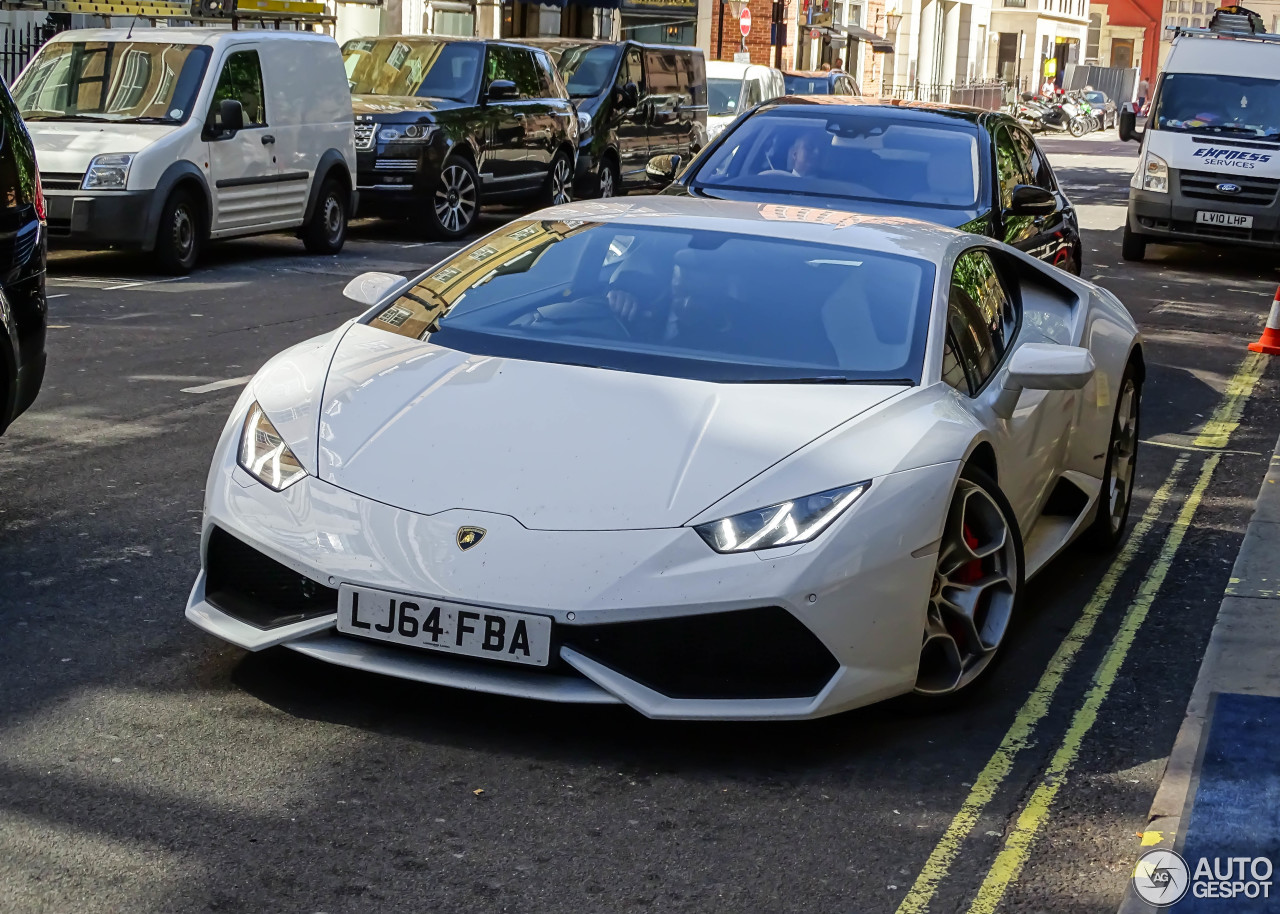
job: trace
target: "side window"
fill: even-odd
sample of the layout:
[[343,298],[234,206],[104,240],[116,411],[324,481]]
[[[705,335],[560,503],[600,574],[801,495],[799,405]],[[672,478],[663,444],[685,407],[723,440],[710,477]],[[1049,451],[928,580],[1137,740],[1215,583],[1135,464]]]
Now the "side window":
[[[954,354],[962,367],[972,390],[980,388],[993,372],[1011,343],[1017,326],[1017,313],[1012,300],[1005,290],[990,256],[983,250],[971,250],[957,258],[950,288],[947,325],[949,334],[954,338]],[[946,354],[944,350],[944,378],[947,370]]]
[[680,98],[680,105],[689,106],[695,104],[694,96],[695,90],[691,59],[687,53],[677,51],[674,55],[677,88]]
[[617,86],[620,88],[630,82],[635,83],[642,98],[646,93],[642,65],[642,52],[639,48],[628,47],[624,58],[619,68]]
[[755,79],[749,79],[746,85],[746,89],[744,95],[744,100],[739,110],[745,110],[758,104],[762,101],[762,94],[760,82]]
[[996,162],[1001,194],[1001,205],[1005,208],[1010,207],[1013,188],[1019,184],[1033,184],[1034,179],[1022,162],[1017,146],[1011,136],[1007,126],[1001,125],[996,132]]
[[971,394],[971,390],[964,365],[960,360],[954,335],[949,325],[945,335],[943,354],[942,381],[965,394]]
[[562,83],[548,55],[540,50],[533,53],[539,75],[542,88],[541,96],[547,98],[562,98],[567,97],[567,91],[563,88]]
[[260,60],[257,51],[238,51],[229,55],[223,67],[213,98],[214,110],[223,99],[232,99],[240,101],[244,110],[245,127],[261,127],[267,125]]
[[487,50],[485,87],[496,80],[509,80],[515,84],[518,98],[525,99],[542,97],[542,80],[530,50],[500,45],[491,45]]
[[647,80],[647,90],[649,95],[659,97],[655,103],[670,107],[679,95],[679,88],[677,79],[674,53],[649,49],[645,51],[645,73]]
[[1030,172],[1033,176],[1035,184],[1049,191],[1055,191],[1057,187],[1052,171],[1046,160],[1029,134],[1020,128],[1013,128],[1012,132],[1015,141]]

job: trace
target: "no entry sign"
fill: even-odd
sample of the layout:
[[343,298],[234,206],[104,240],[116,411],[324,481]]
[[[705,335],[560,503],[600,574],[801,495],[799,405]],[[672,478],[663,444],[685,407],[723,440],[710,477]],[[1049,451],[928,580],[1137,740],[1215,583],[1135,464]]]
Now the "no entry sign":
[[744,8],[740,15],[740,23],[741,33],[745,38],[749,34],[751,27],[751,14],[749,8]]

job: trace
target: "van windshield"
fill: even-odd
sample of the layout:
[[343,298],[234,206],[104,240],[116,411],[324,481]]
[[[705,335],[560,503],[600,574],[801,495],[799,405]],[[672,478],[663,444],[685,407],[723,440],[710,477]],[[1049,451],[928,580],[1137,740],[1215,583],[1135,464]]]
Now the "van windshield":
[[350,90],[354,94],[422,97],[466,101],[473,95],[481,68],[483,45],[467,42],[448,42],[429,38],[421,39],[397,37],[382,39],[369,38],[352,40],[343,45],[342,52]]
[[1208,135],[1228,135],[1280,140],[1280,80],[1223,74],[1200,74],[1166,73],[1161,82],[1153,118],[1157,129]]
[[15,85],[14,97],[24,119],[28,121],[69,120],[179,124],[188,119],[212,52],[206,45],[171,44],[139,40],[114,42],[85,42],[55,41],[45,45],[27,67]]
[[711,78],[708,81],[708,112],[710,116],[728,116],[736,115],[742,108],[740,97],[743,83],[741,79]]

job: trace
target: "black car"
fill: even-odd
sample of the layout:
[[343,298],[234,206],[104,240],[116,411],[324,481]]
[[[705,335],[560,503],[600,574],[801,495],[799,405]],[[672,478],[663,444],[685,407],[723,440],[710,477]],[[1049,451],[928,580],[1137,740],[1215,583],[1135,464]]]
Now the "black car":
[[581,196],[609,197],[628,190],[650,187],[655,183],[646,170],[647,161],[654,155],[677,154],[687,159],[707,145],[707,80],[703,51],[694,47],[655,45],[626,41],[616,43],[570,39],[539,39],[526,42],[531,45],[550,52],[578,110],[580,135],[575,192]]
[[45,206],[33,145],[22,119],[8,91],[0,83],[0,434],[34,401],[41,386],[46,364],[45,344],[47,317],[45,286],[46,243],[45,234]]
[[347,41],[342,50],[353,95],[359,192],[362,211],[416,219],[435,237],[456,238],[469,232],[484,204],[529,200],[545,206],[570,200],[579,123],[565,85],[546,51],[508,42],[419,36],[388,36]]
[[825,95],[862,96],[861,90],[852,76],[841,70],[829,70],[827,71],[784,71],[783,75],[786,95]]
[[1103,129],[1109,129],[1117,124],[1118,116],[1116,103],[1102,91],[1086,88],[1081,94],[1094,110],[1094,116],[1097,117]]
[[[768,102],[740,117],[685,169],[668,193],[829,208],[861,213],[922,219],[1001,240],[1072,273],[1080,274],[1083,254],[1077,216],[1032,136],[1007,114],[973,108],[887,100],[787,97]],[[673,175],[681,163],[658,157],[648,167],[657,176]]]

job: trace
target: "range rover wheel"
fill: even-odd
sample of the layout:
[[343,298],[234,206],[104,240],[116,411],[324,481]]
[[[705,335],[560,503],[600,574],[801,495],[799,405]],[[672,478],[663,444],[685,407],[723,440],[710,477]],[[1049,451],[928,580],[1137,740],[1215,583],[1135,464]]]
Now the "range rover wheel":
[[348,224],[347,202],[349,198],[340,182],[332,178],[327,178],[321,188],[311,218],[303,229],[302,236],[306,248],[310,253],[331,255],[339,253],[344,245]]
[[189,273],[199,259],[204,235],[203,208],[193,193],[180,189],[173,192],[166,202],[157,227],[155,254],[158,265],[163,272],[174,275],[184,275]]
[[469,233],[477,221],[480,210],[480,193],[478,176],[470,161],[459,155],[445,161],[435,192],[426,202],[422,217],[429,232],[435,237],[447,239],[459,238]]
[[551,164],[543,190],[541,202],[543,206],[553,206],[567,203],[572,201],[572,165],[567,155],[562,152],[557,153]]

